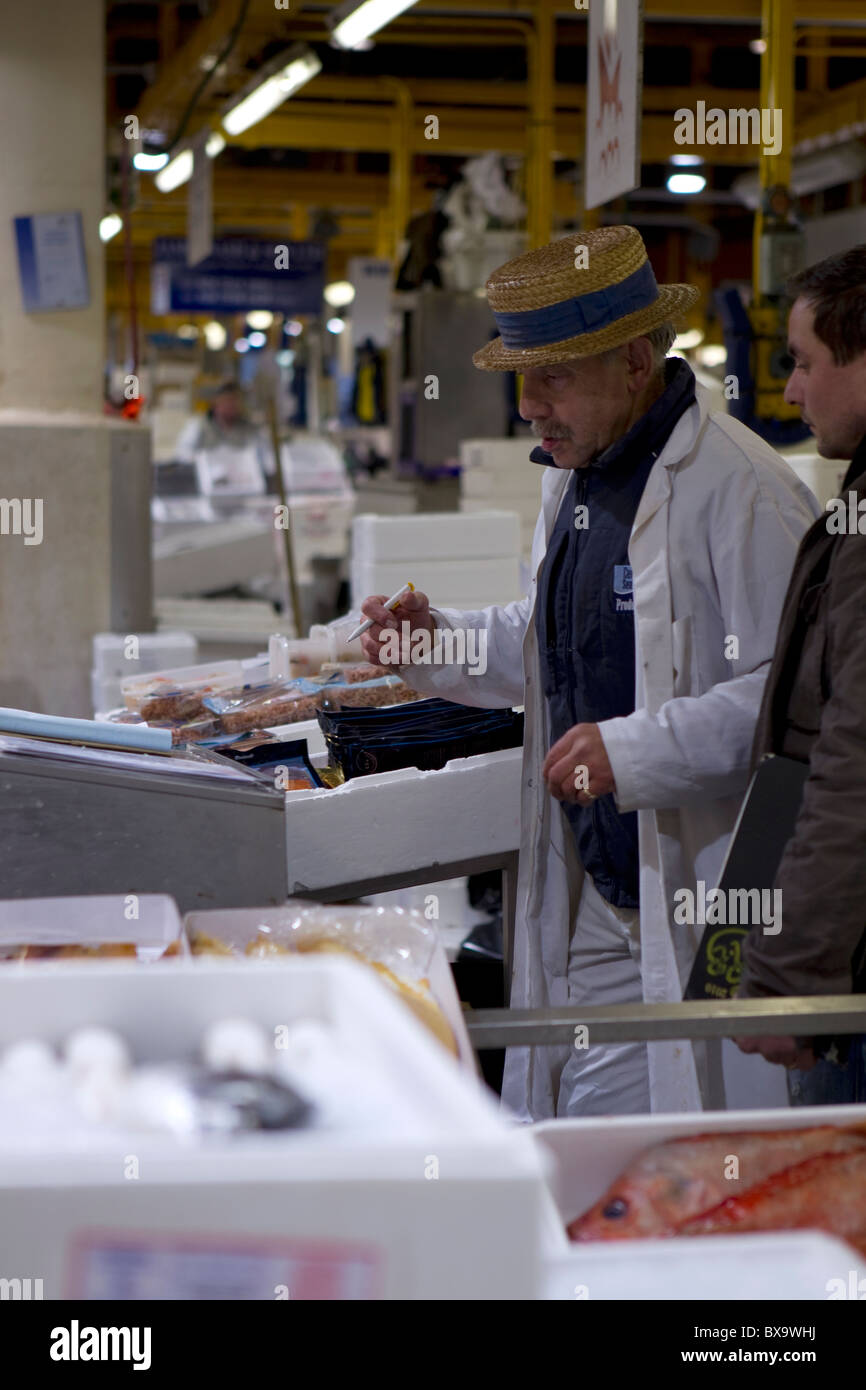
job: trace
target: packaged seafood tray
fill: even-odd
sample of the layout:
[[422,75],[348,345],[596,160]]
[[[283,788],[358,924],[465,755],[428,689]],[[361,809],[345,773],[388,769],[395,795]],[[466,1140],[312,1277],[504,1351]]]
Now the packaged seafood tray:
[[242,685],[244,681],[244,669],[239,661],[228,661],[132,676],[120,682],[126,708],[140,714],[142,719],[188,719],[205,716],[207,712],[202,703],[204,695]]
[[0,962],[107,957],[127,957],[146,962],[173,956],[189,956],[189,951],[178,909],[172,896],[159,894],[132,894],[0,900]]
[[[541,1282],[540,1214],[544,1196],[545,1158],[526,1132],[505,1122],[491,1096],[416,1025],[373,973],[348,958],[311,956],[272,961],[207,960],[171,962],[149,971],[125,962],[49,962],[0,973],[0,1081],[8,1087],[7,1048],[29,1038],[61,1054],[74,1030],[99,1025],[118,1033],[135,1069],[186,1066],[202,1051],[204,1033],[227,1020],[244,1020],[272,1040],[297,1089],[312,1107],[302,1126],[211,1135],[166,1133],[155,1113],[147,1133],[134,1124],[106,1126],[86,1141],[69,1127],[47,1135],[44,1107],[25,1124],[0,1129],[0,1250],[5,1271],[39,1272],[45,1298],[268,1299],[325,1299],[535,1299]],[[129,1181],[133,1159],[144,1181]]]
[[[552,1201],[545,1219],[545,1237],[553,1264],[564,1259],[570,1270],[590,1264],[619,1269],[621,1289],[638,1287],[629,1272],[635,1259],[646,1268],[644,1250],[664,1246],[672,1273],[666,1297],[687,1297],[676,1269],[687,1269],[692,1245],[708,1245],[732,1263],[747,1257],[744,1241],[777,1240],[781,1234],[816,1232],[845,1244],[848,1261],[866,1265],[866,1256],[857,1253],[866,1238],[866,1105],[842,1105],[542,1122],[533,1128],[534,1139],[555,1162]],[[724,1296],[720,1286],[707,1298]]]
[[230,909],[190,913],[183,919],[192,954],[213,952],[254,959],[285,959],[286,953],[315,954],[320,952],[352,955],[374,969],[412,1011],[420,1023],[434,1034],[464,1067],[475,1073],[477,1068],[454,981],[434,924],[414,910],[357,905],[331,906],[300,899],[278,908]]

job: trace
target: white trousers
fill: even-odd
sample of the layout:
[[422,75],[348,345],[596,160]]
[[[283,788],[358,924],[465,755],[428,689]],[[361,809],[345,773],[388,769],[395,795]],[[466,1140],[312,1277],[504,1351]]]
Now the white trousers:
[[[615,908],[600,895],[589,876],[585,874],[569,948],[568,973],[569,1006],[585,1007],[643,1002],[640,962],[639,911]],[[645,1113],[651,1110],[646,1046],[643,1042],[593,1045],[591,1024],[585,1034],[579,1030],[561,1073],[556,1113],[558,1118]]]

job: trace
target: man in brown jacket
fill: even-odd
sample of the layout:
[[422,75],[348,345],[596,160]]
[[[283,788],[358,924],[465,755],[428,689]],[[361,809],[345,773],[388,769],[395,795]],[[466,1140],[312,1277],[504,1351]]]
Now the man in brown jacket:
[[[753,766],[767,753],[778,753],[810,764],[795,832],[786,846],[774,886],[782,892],[782,930],[774,936],[753,928],[747,939],[740,997],[866,993],[866,557],[866,244],[807,268],[788,284],[794,301],[789,320],[788,345],[794,361],[784,399],[799,406],[822,457],[851,460],[838,500],[834,500],[801,541],[781,619],[775,655],[766,686],[753,749]],[[840,1040],[816,1063],[811,1040],[764,1037],[738,1040],[742,1049],[791,1068],[789,1090],[793,1104],[866,1101],[866,1037]]]

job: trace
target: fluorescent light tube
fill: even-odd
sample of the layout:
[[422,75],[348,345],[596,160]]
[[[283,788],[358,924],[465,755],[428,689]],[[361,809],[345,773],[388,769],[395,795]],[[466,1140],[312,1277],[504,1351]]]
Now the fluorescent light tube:
[[118,215],[113,213],[107,215],[102,218],[99,224],[99,234],[100,238],[103,242],[107,242],[120,232],[123,225],[122,218]]
[[413,5],[417,0],[361,0],[353,4],[346,13],[346,6],[342,6],[337,12],[337,18],[332,33],[333,40],[342,48],[349,49],[368,39]]
[[156,172],[165,167],[169,161],[168,153],[148,153],[140,150],[133,157],[133,165],[138,171]]
[[180,186],[191,178],[193,170],[193,151],[186,148],[177,155],[160,171],[155,175],[155,183],[160,192],[167,193]]
[[281,64],[271,75],[259,78],[254,86],[228,111],[222,120],[223,127],[230,135],[237,136],[276,110],[284,101],[321,71],[321,62],[315,52],[303,45],[297,45],[285,56],[288,61],[278,60]]

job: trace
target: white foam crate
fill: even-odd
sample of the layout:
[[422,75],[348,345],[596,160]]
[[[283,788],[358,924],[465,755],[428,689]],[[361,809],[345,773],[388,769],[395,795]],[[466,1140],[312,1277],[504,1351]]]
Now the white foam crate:
[[368,514],[355,517],[352,527],[352,551],[354,564],[402,563],[414,565],[419,557],[438,561],[495,559],[514,555],[519,550],[519,525],[512,512],[487,509],[470,519],[460,513],[422,513],[394,518]]
[[335,885],[366,881],[372,876],[371,864],[381,878],[422,868],[518,850],[520,834],[520,787],[522,748],[513,748],[451,761],[438,772],[407,768],[355,778],[336,788],[286,793],[286,825],[289,871],[288,894],[309,893]]
[[[197,930],[226,942],[241,951],[255,938],[258,927],[285,921],[286,908],[263,907],[259,909],[221,909],[187,914],[184,921],[187,932]],[[451,1027],[458,1049],[460,1063],[474,1074],[477,1070],[475,1054],[470,1041],[454,980],[442,944],[437,938],[430,965],[426,974],[433,995]],[[307,900],[298,900],[297,908],[315,909],[317,903]],[[437,923],[424,921],[424,925],[430,927],[436,934]],[[348,918],[358,910],[350,907],[345,910]],[[325,905],[329,913],[334,910],[333,906]]]
[[13,945],[54,946],[84,945],[93,946],[114,943],[134,943],[140,961],[157,960],[169,945],[178,942],[183,955],[189,954],[177,906],[173,898],[163,894],[116,895],[112,894],[0,900],[0,948]]
[[[717,1111],[682,1114],[626,1116],[544,1122],[532,1127],[535,1140],[554,1160],[552,1198],[544,1219],[545,1237],[552,1271],[565,1260],[569,1279],[576,1269],[594,1267],[602,1272],[606,1288],[612,1279],[619,1290],[616,1297],[640,1297],[646,1270],[650,1266],[642,1254],[645,1241],[587,1242],[578,1246],[568,1240],[565,1227],[596,1203],[626,1167],[646,1149],[669,1140],[712,1133],[763,1132],[798,1129],[827,1124],[843,1126],[866,1123],[866,1105],[827,1106]],[[661,1297],[716,1297],[731,1296],[704,1278],[702,1286],[716,1291],[691,1294],[678,1292],[683,1286],[695,1237],[663,1243],[670,1246],[670,1284],[658,1283]],[[730,1259],[736,1264],[737,1256],[732,1237]],[[850,1261],[859,1258],[843,1242]],[[713,1237],[710,1252],[721,1249],[714,1243],[722,1237]],[[784,1260],[778,1261],[778,1273],[783,1276]],[[682,1261],[672,1250],[683,1250]],[[574,1283],[587,1283],[575,1275]],[[780,1292],[769,1296],[788,1296]]]
[[[866,1275],[864,1261],[845,1242],[813,1231],[690,1238],[682,1241],[658,1240],[629,1244],[626,1257],[616,1244],[575,1247],[574,1253],[550,1262],[547,1268],[543,1298],[556,1301],[600,1301],[692,1300],[735,1301],[827,1300],[839,1279],[847,1290],[850,1285],[850,1271],[855,1270],[855,1282]],[[749,1343],[739,1338],[725,1350]],[[705,1344],[718,1350],[721,1343],[714,1339]]]
[[194,664],[197,656],[197,641],[192,633],[181,631],[163,630],[158,632],[135,634],[139,654],[137,658],[128,657],[130,634],[100,633],[93,637],[93,677],[102,680],[119,680],[127,676],[172,667],[186,667]]
[[[350,960],[311,958],[272,962],[170,962],[145,969],[108,963],[27,965],[0,974],[0,1048],[29,1035],[59,1047],[74,1028],[95,1023],[120,1030],[138,1062],[174,1061],[195,1055],[205,1027],[224,1017],[249,1017],[268,1032],[300,1020],[318,1020],[331,1029],[354,1067],[371,1078],[371,1120],[357,1107],[353,1124],[197,1144],[116,1131],[84,1152],[60,1133],[51,1145],[0,1129],[0,1263],[5,1273],[42,1277],[45,1297],[274,1298],[285,1284],[290,1297],[487,1298],[533,1298],[541,1287],[540,1214],[544,1193],[544,1161],[527,1133],[505,1123],[491,1097],[416,1025],[373,974]],[[129,1180],[130,1156],[138,1161],[139,1181]]]
[[357,604],[370,594],[381,593],[390,595],[409,579],[419,591],[425,592],[435,606],[458,606],[466,595],[489,596],[488,601],[506,603],[521,596],[518,539],[513,556],[506,558],[471,560],[434,560],[423,557],[404,562],[353,562],[351,568],[352,601]]

